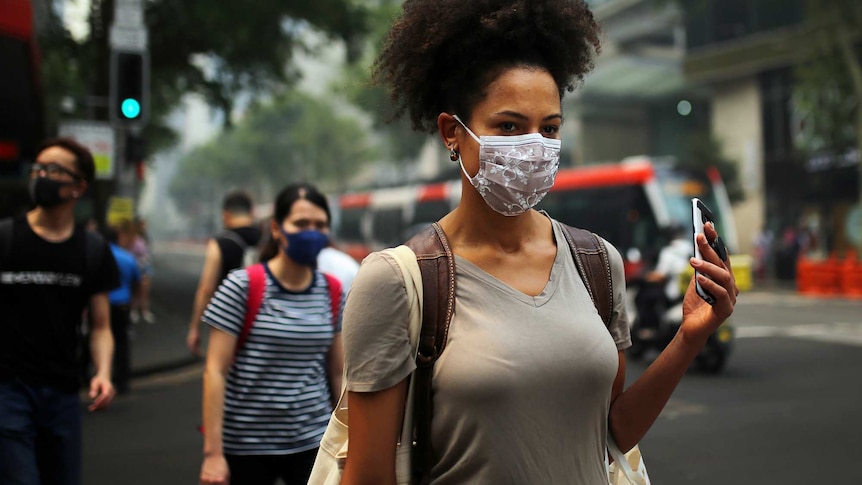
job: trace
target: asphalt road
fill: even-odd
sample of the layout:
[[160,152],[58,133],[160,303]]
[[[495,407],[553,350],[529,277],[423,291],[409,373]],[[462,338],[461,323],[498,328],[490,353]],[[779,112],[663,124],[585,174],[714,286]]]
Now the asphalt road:
[[[862,302],[812,300],[785,293],[754,292],[744,294],[734,316],[739,338],[726,371],[716,377],[690,372],[683,380],[665,410],[641,445],[653,483],[664,485],[689,484],[862,484],[862,470],[855,461],[860,446],[862,389],[859,374],[862,370]],[[200,418],[200,364],[171,372],[151,374],[136,381],[133,394],[118,399],[109,411],[85,416],[85,483],[89,485],[142,484],[174,485],[195,483],[201,458],[201,438],[197,430]],[[630,363],[630,381],[643,371],[647,363]],[[162,278],[173,272],[186,273],[190,268],[160,268]],[[177,295],[179,288],[158,294]],[[177,275],[169,279],[178,283],[184,280]]]

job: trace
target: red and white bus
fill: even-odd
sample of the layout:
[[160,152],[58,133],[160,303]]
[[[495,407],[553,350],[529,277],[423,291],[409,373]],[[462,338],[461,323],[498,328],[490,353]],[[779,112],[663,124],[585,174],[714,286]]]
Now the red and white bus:
[[28,163],[32,162],[43,134],[43,99],[39,73],[39,57],[35,37],[32,5],[30,0],[1,0],[0,5],[0,217],[17,213],[28,205],[26,168]]
[[[735,224],[726,191],[717,170],[698,171],[675,168],[670,162],[634,156],[619,163],[560,169],[552,190],[537,207],[564,223],[588,229],[602,236],[619,249],[625,260],[627,275],[637,275],[645,264],[650,263],[666,242],[666,229],[676,225],[687,227],[691,226],[690,198],[697,197],[704,201],[717,216],[719,231],[732,253],[738,248]],[[461,184],[460,179],[437,183],[412,185],[345,194],[337,198],[338,218],[336,232],[339,246],[359,261],[370,252],[400,244],[424,226],[441,218],[456,206],[460,197]]]

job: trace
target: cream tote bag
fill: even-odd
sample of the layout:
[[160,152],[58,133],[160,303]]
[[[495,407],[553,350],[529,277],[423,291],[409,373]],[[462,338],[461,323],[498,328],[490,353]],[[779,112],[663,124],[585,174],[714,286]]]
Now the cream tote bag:
[[608,467],[609,485],[651,485],[650,479],[647,473],[639,447],[638,445],[624,455],[617,446],[609,433],[607,437],[608,443],[608,448],[614,460]]
[[[308,485],[339,485],[348,451],[348,408],[346,388],[343,387],[336,407],[332,414],[322,439],[309,480]],[[414,362],[418,349],[418,343],[422,320],[422,309],[421,304],[423,300],[422,279],[418,263],[412,250],[406,246],[402,245],[395,248],[387,249],[381,252],[391,255],[400,267],[405,283],[409,305],[409,334],[412,347]],[[411,454],[413,438],[413,418],[414,380],[410,380],[400,438],[396,451],[396,475],[398,485],[409,485],[411,480]]]

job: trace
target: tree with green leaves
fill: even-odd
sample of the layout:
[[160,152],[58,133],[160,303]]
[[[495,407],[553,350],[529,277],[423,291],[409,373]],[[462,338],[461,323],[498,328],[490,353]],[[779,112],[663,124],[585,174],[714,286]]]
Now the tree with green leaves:
[[[285,90],[298,79],[299,74],[291,62],[294,50],[308,48],[303,41],[305,31],[316,28],[331,38],[343,40],[347,46],[347,61],[357,60],[367,29],[368,8],[352,0],[317,0],[313,2],[286,2],[278,0],[258,0],[254,2],[233,2],[221,0],[144,0],[145,22],[148,28],[151,65],[151,108],[153,116],[147,131],[152,145],[162,146],[170,140],[170,131],[159,121],[176,107],[184,93],[196,92],[222,111],[225,125],[230,126],[235,103],[240,95],[253,98]],[[84,39],[73,39],[55,16],[48,19],[48,26],[41,36],[48,119],[56,123],[60,115],[60,99],[67,95],[81,101],[67,115],[96,119],[107,119],[107,107],[92,100],[107,98],[109,89],[109,32],[116,0],[90,0],[89,32]]]
[[342,77],[333,84],[333,90],[344,96],[352,103],[370,114],[373,121],[373,128],[387,139],[385,158],[399,163],[408,160],[415,160],[430,135],[414,131],[408,118],[396,118],[389,95],[384,88],[374,85],[371,78],[372,66],[381,48],[385,36],[389,30],[395,17],[399,14],[403,0],[380,0],[375,8],[369,10],[367,40],[363,55],[356,63],[344,65]]
[[328,193],[339,193],[346,189],[347,180],[367,162],[377,157],[377,153],[369,141],[367,133],[354,118],[338,114],[338,109],[329,103],[295,91],[289,91],[276,98],[272,103],[258,106],[251,110],[237,126],[194,150],[180,160],[178,169],[170,188],[170,193],[180,207],[190,207],[198,202],[202,185],[222,192],[231,188],[243,188],[255,194],[272,194],[286,184],[301,181],[313,183]]
[[[859,45],[862,34],[862,3],[855,0],[810,0],[807,4],[807,17],[814,30],[809,50],[801,54],[805,57],[795,70],[796,82],[794,93],[794,105],[801,118],[801,132],[796,147],[810,154],[826,152],[841,155],[856,148],[858,157],[862,157],[862,50]],[[862,173],[860,173],[860,200],[862,200]]]

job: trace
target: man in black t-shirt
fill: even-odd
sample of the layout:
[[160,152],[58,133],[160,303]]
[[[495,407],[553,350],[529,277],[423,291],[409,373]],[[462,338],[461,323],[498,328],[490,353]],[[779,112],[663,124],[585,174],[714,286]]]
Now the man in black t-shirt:
[[218,286],[231,270],[247,266],[251,263],[250,256],[254,254],[261,237],[261,231],[254,225],[254,221],[251,197],[244,192],[234,191],[225,196],[222,207],[222,217],[225,230],[208,241],[205,256],[205,260],[195,298],[193,312],[189,325],[187,344],[190,351],[196,355],[200,355],[200,326],[203,313]]
[[89,383],[90,411],[107,407],[115,394],[111,379],[113,343],[110,327],[108,291],[119,285],[118,272],[110,248],[101,237],[76,224],[74,218],[75,205],[94,178],[94,161],[88,150],[71,139],[55,139],[47,142],[37,156],[30,175],[30,195],[37,207],[24,216],[0,221],[0,390],[0,483],[33,483],[80,484],[82,464],[78,360],[82,312],[89,306],[91,321],[90,350],[96,373]]

